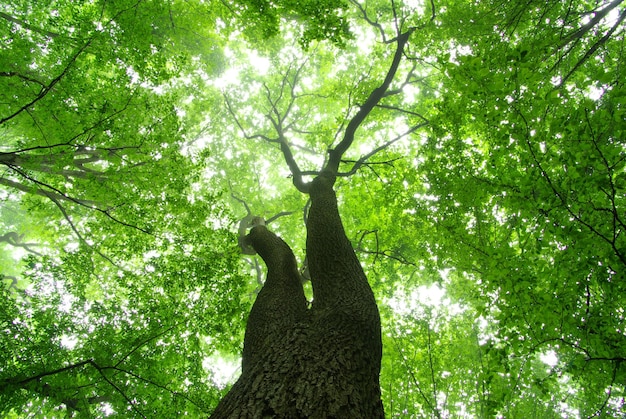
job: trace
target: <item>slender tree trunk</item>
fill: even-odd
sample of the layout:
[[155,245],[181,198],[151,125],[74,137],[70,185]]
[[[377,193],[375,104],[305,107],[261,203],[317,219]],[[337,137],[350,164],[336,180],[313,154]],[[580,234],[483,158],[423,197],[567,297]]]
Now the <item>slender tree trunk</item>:
[[264,260],[268,268],[268,278],[251,311],[245,336],[242,375],[218,406],[211,417],[215,419],[230,418],[360,418],[375,419],[384,417],[380,395],[379,376],[382,350],[379,313],[370,287],[342,226],[333,189],[334,175],[322,174],[313,181],[309,192],[312,201],[307,224],[307,254],[314,294],[314,301],[310,310],[303,309],[303,295],[291,251],[285,243],[263,227],[255,227],[247,239]]

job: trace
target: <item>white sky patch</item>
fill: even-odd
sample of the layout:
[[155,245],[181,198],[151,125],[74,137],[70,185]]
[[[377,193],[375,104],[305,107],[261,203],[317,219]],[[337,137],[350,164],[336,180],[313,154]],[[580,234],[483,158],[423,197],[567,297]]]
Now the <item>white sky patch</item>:
[[420,316],[424,311],[424,307],[443,308],[447,311],[448,315],[453,316],[459,314],[464,311],[463,307],[458,304],[454,303],[447,297],[445,288],[437,284],[421,285],[412,291],[407,295],[403,289],[396,291],[393,297],[385,302],[397,313],[401,315],[415,315]]
[[78,337],[74,336],[62,335],[60,339],[60,343],[62,347],[71,350],[75,348],[78,342]]
[[270,61],[268,58],[260,56],[257,51],[252,50],[248,52],[248,60],[251,66],[256,70],[257,74],[262,76],[266,75],[271,65]]
[[555,351],[554,350],[550,350],[546,352],[539,355],[539,359],[544,363],[549,366],[552,367],[556,366],[558,362],[558,357]]
[[412,85],[407,85],[402,88],[402,90],[404,94],[403,100],[402,98],[404,104],[412,104],[416,103],[416,99],[419,95],[420,94],[420,90],[418,86]]
[[211,379],[220,389],[233,382],[238,378],[240,371],[241,359],[236,359],[228,360],[216,355],[204,358],[202,365],[204,369],[210,371],[212,375]]
[[247,66],[253,68],[257,76],[263,76],[267,74],[271,66],[270,60],[266,57],[259,55],[258,51],[252,50],[247,50],[245,53],[247,58],[245,63],[238,63],[238,58],[233,51],[228,48],[225,48],[224,55],[229,62],[234,63],[219,77],[210,81],[211,84],[220,89],[239,84],[241,71]]
[[[239,79],[239,75],[241,68],[236,65],[232,65],[225,71],[223,73],[220,78],[216,78],[210,83],[218,88],[223,89],[231,85],[238,83]],[[233,52],[228,48],[224,48],[224,54],[225,58],[230,62],[234,62],[236,59]]]
[[598,88],[594,86],[589,86],[587,93],[586,91],[586,96],[595,101],[597,101],[602,97],[605,92],[605,88]]
[[421,0],[405,0],[403,3],[405,6],[414,10],[422,10],[424,7],[424,2]]
[[104,415],[105,416],[109,416],[115,413],[116,413],[111,404],[107,402],[106,402],[102,404],[101,409]]
[[77,242],[70,242],[65,245],[64,249],[67,253],[71,253],[76,252],[79,248],[80,244]]

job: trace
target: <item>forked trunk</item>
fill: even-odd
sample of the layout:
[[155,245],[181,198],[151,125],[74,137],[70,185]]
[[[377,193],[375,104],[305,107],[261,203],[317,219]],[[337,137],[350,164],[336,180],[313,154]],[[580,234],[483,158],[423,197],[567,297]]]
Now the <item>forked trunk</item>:
[[382,349],[379,313],[369,284],[342,226],[333,189],[334,179],[332,175],[322,174],[313,181],[310,188],[311,205],[307,226],[307,255],[314,295],[314,299],[311,309],[307,310],[293,255],[289,248],[283,241],[263,227],[255,227],[248,237],[250,243],[264,260],[268,268],[268,277],[252,308],[246,329],[242,375],[212,414],[212,419],[259,418],[384,418],[380,394],[379,377]]

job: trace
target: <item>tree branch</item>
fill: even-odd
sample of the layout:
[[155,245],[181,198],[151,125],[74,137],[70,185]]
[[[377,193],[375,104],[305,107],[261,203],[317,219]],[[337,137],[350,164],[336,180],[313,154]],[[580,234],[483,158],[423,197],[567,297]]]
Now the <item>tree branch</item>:
[[[67,195],[58,189],[46,183],[39,181],[16,167],[10,166],[10,168],[21,176],[37,185],[39,187],[35,193],[39,195],[47,197],[52,200],[58,205],[57,198],[71,202],[103,214],[108,218],[124,226],[138,230],[146,234],[153,235],[149,231],[138,226],[126,223],[109,214],[109,209],[98,208],[100,204],[96,205],[89,205],[87,201],[81,200]],[[9,180],[0,178],[0,183],[11,183],[18,184]],[[20,189],[29,193],[32,193],[32,191],[23,185]]]
[[530,139],[530,129],[527,120],[521,112],[517,111],[517,113],[525,124],[526,131],[525,140],[528,149],[533,160],[547,184],[562,204],[567,213],[576,221],[587,228],[590,232],[611,246],[612,250],[621,262],[626,266],[626,257],[617,246],[615,238],[611,239],[607,237],[592,225],[588,222],[584,220],[580,214],[575,213],[567,201],[566,197],[557,189],[552,179],[539,160],[532,146]]
[[396,142],[420,128],[428,124],[426,123],[419,124],[411,128],[406,132],[402,134],[382,145],[376,148],[356,161],[353,166],[349,172],[339,173],[336,175],[340,176],[345,177],[353,175],[362,165],[366,164],[367,160],[379,152],[387,148]]
[[381,36],[383,43],[391,43],[386,38],[384,29],[381,24],[371,19],[368,14],[366,8],[363,7],[358,1],[354,0],[350,0],[352,4],[356,6],[365,21],[371,26],[378,30]]
[[63,194],[59,194],[48,191],[38,188],[39,189],[34,189],[19,182],[14,181],[4,178],[0,178],[0,184],[26,193],[30,193],[41,196],[51,199],[56,199],[65,201],[69,201],[89,208],[93,208],[102,204],[95,201],[87,200],[82,200],[74,198],[71,198]]
[[581,57],[571,70],[562,78],[561,82],[557,87],[562,86],[571,76],[575,72],[604,44],[606,43],[611,36],[626,18],[626,9],[621,11],[618,19],[608,32],[592,45],[582,58]]
[[347,125],[343,138],[334,150],[330,150],[330,156],[325,168],[332,173],[337,173],[342,156],[353,143],[356,131],[373,109],[380,101],[383,98],[395,76],[402,58],[404,49],[414,28],[412,28],[406,32],[399,35],[396,40],[397,46],[392,62],[383,82],[378,88],[374,89],[356,114]]
[[89,39],[71,58],[59,75],[52,79],[49,84],[41,89],[39,93],[36,97],[26,104],[22,106],[16,111],[12,114],[4,118],[0,119],[0,125],[10,120],[18,115],[22,112],[29,108],[48,94],[53,88],[67,73],[78,57],[91,43],[92,39]]
[[51,38],[55,38],[59,36],[59,34],[54,32],[46,31],[42,29],[29,24],[22,20],[3,12],[0,12],[0,17],[4,18],[5,20],[9,21],[29,30]]
[[601,10],[592,12],[594,16],[585,24],[567,36],[562,42],[563,45],[570,43],[570,42],[579,40],[604,18],[615,8],[624,2],[624,0],[615,0],[608,4]]

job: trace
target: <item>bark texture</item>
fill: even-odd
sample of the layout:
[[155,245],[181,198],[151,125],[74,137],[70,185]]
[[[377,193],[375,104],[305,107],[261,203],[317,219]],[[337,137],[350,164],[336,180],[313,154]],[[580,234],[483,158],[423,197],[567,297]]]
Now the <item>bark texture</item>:
[[248,237],[249,242],[264,260],[268,270],[267,280],[252,308],[246,330],[243,356],[242,375],[212,413],[212,419],[259,418],[385,418],[380,395],[379,377],[382,349],[379,314],[373,294],[359,262],[343,229],[333,188],[334,176],[324,172],[311,183],[309,191],[311,203],[307,226],[307,254],[314,295],[312,307],[308,311],[293,255],[287,244],[264,227],[255,227]]

